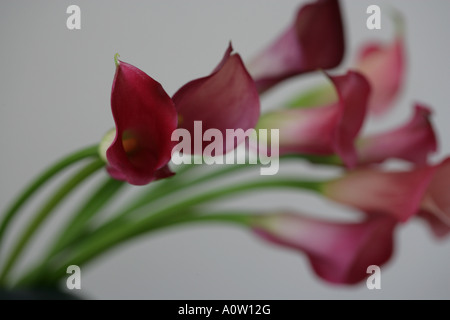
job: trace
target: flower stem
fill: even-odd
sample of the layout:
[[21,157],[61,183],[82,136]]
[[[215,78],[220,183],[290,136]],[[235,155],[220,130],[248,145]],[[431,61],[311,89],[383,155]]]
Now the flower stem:
[[287,154],[282,156],[283,159],[298,159],[305,160],[313,164],[329,165],[342,167],[344,165],[340,157],[336,154],[332,155],[318,156],[318,155],[296,154]]
[[[154,186],[150,185],[148,190],[131,201],[129,205],[116,216],[113,221],[110,222],[105,226],[100,227],[102,231],[111,230],[118,228],[127,221],[131,213],[148,205],[159,199],[166,197],[180,190],[209,181],[235,171],[241,170],[249,166],[246,164],[238,165],[228,166],[196,178],[192,180],[186,180],[184,176],[189,172],[198,167],[193,165],[186,165],[177,170],[175,176],[158,182]],[[58,240],[54,244],[53,248],[49,251],[45,258],[35,266],[23,277],[17,282],[17,286],[29,285],[37,282],[47,272],[53,258],[68,245],[76,241],[81,234],[89,234],[85,223],[91,214],[90,211],[96,209],[89,203],[94,202],[94,206],[99,205],[103,198],[109,194],[108,198],[112,197],[114,193],[104,193],[101,186],[98,191],[94,193],[91,199],[80,209],[78,214],[74,215],[74,219],[68,225],[61,234]],[[114,185],[119,184],[115,187],[122,185],[120,181],[111,180],[113,190],[116,190]],[[106,182],[104,188],[108,188],[108,182]],[[76,222],[75,217],[78,217]]]
[[[151,228],[148,228],[148,232],[155,231],[175,226],[180,226],[193,223],[226,223],[239,226],[248,226],[250,223],[253,216],[249,213],[245,212],[238,212],[234,211],[230,212],[222,212],[210,213],[207,215],[192,214],[188,211],[184,212],[182,217],[177,217],[170,219],[163,220],[158,223],[153,224]],[[42,285],[39,281],[42,279],[45,269],[39,268],[34,268],[17,282],[13,287],[28,287],[34,285]],[[49,285],[48,283],[44,283],[44,285]]]
[[[150,190],[134,200],[121,212],[115,216],[116,218],[125,217],[136,210],[152,203],[156,200],[166,197],[180,190],[189,188],[225,175],[230,173],[236,171],[249,167],[248,163],[237,165],[227,166],[223,169],[217,170],[192,180],[180,180],[181,176],[177,174],[172,178],[167,179],[161,182],[161,184]],[[194,167],[192,165],[182,169],[182,175]]]
[[38,281],[40,277],[44,274],[48,268],[49,263],[52,257],[62,250],[70,245],[78,239],[82,238],[83,234],[86,230],[84,229],[89,220],[126,184],[123,181],[115,180],[108,177],[106,181],[102,181],[88,200],[83,203],[74,213],[69,221],[52,243],[53,244],[45,255],[43,259],[34,266],[31,271],[26,274],[27,275],[20,280],[28,285]]
[[124,181],[115,180],[109,177],[105,181],[101,183],[99,187],[85,203],[74,213],[72,218],[62,230],[60,234],[50,250],[48,256],[52,256],[66,246],[70,244],[79,236],[83,233],[83,229],[87,222],[125,185]]
[[71,191],[92,174],[104,166],[104,162],[99,158],[89,163],[79,171],[60,188],[57,191],[43,206],[37,213],[33,220],[29,224],[22,235],[17,242],[13,249],[4,266],[3,272],[0,276],[0,283],[4,284],[7,277],[11,269],[23,251],[24,248],[35,232],[52,211]]
[[[128,206],[115,216],[118,218],[121,217],[126,217],[137,210],[151,204],[155,201],[167,197],[180,190],[184,190],[226,175],[252,167],[252,165],[247,163],[243,164],[228,165],[223,168],[211,172],[192,180],[180,179],[197,166],[195,165],[187,165],[180,170],[175,176],[162,181],[157,185],[138,197],[129,202]],[[280,159],[296,159],[308,161],[312,163],[342,166],[342,161],[337,155],[325,156],[297,155],[291,154],[293,155],[283,155]]]
[[73,153],[70,155],[62,159],[50,167],[29,184],[15,200],[3,215],[3,218],[0,224],[0,249],[1,247],[2,239],[5,231],[16,214],[19,210],[34,193],[42,186],[53,177],[67,167],[76,162],[89,157],[94,157],[98,156],[98,146],[91,146]]
[[303,181],[291,179],[269,180],[248,182],[211,191],[189,198],[157,211],[151,215],[136,221],[136,220],[124,222],[117,224],[114,220],[105,225],[85,239],[75,250],[66,261],[67,262],[60,265],[53,273],[49,274],[48,282],[51,284],[55,283],[60,277],[64,276],[66,269],[69,264],[81,265],[102,254],[116,245],[130,239],[151,231],[159,225],[178,217],[192,206],[201,204],[227,196],[245,191],[255,191],[259,189],[274,188],[284,188],[305,189],[320,192],[321,188],[321,182],[311,181]]

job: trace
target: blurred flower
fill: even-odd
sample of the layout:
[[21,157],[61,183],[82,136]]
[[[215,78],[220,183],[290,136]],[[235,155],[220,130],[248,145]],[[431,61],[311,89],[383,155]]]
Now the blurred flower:
[[447,158],[437,165],[433,167],[435,169],[433,177],[422,200],[420,217],[424,218],[430,225],[434,233],[437,237],[442,237],[450,231],[450,198],[448,194],[450,189],[450,158]]
[[327,69],[336,67],[341,62],[344,52],[344,37],[339,4],[337,0],[318,0],[304,6],[298,11],[297,16],[293,24],[267,48],[261,52],[248,64],[250,73],[255,80],[258,89],[261,93],[285,79],[303,73],[320,69]]
[[272,112],[262,115],[257,125],[258,129],[263,128],[268,129],[275,128],[280,130],[279,144],[280,154],[298,154],[329,155],[338,154],[348,167],[354,167],[357,162],[357,156],[354,144],[354,140],[363,124],[370,88],[365,78],[356,72],[349,71],[346,75],[329,77],[337,93],[338,100],[333,103],[322,107],[298,109],[286,109]]
[[[368,110],[374,114],[379,115],[389,110],[402,87],[404,79],[405,69],[405,53],[403,37],[403,20],[400,14],[394,13],[394,22],[396,26],[396,33],[393,41],[389,43],[372,42],[361,47],[359,55],[352,68],[365,76],[370,84],[371,88],[371,94],[369,100]],[[292,99],[286,105],[291,108],[322,106],[335,100],[335,92],[331,85],[327,85],[322,84],[312,89],[302,93]]]
[[177,125],[177,116],[174,104],[159,83],[137,68],[125,62],[116,60],[116,71],[112,87],[111,102],[112,111],[116,126],[115,135],[113,142],[106,151],[107,163],[107,170],[112,177],[119,180],[123,180],[135,185],[144,185],[158,178],[162,178],[172,175],[166,164],[171,160],[171,153],[173,146],[171,136]]
[[367,218],[363,221],[355,223],[345,223],[329,222],[291,213],[279,213],[281,214],[262,215],[254,216],[253,229],[257,235],[269,242],[303,252],[307,255],[316,274],[328,282],[339,284],[355,284],[367,278],[367,266],[376,265],[380,266],[387,262],[393,253],[393,235],[396,224],[394,219],[384,216],[368,214]]
[[[384,172],[373,168],[355,170],[337,179],[324,183],[322,190],[323,194],[330,199],[365,211],[385,213],[401,221],[406,221],[411,217],[417,215],[426,219],[436,232],[437,237],[450,227],[450,199],[447,194],[450,189],[450,158],[446,158],[437,165],[420,167],[409,171]],[[437,224],[443,224],[439,228]]]
[[[230,44],[222,60],[210,76],[191,81],[178,90],[173,97],[176,109],[178,113],[178,127],[188,130],[193,137],[194,135],[194,121],[202,121],[202,128],[203,132],[209,129],[219,129],[225,138],[227,129],[243,129],[244,131],[250,128],[254,128],[258,120],[260,112],[260,105],[259,96],[253,80],[247,71],[240,56],[232,53],[233,48]],[[233,145],[226,146],[225,140],[222,148],[224,152],[234,149],[240,141],[238,141]],[[195,145],[192,138],[192,149],[194,154],[201,154],[205,146],[205,142],[201,150],[196,150],[194,146],[201,146],[201,144]]]
[[430,108],[417,104],[415,107],[415,112],[411,119],[400,127],[390,131],[361,138],[357,142],[358,164],[362,164],[379,163],[391,158],[402,159],[418,165],[426,165],[429,154],[437,150],[437,143],[434,130],[429,118],[431,114]]
[[400,15],[396,14],[394,19],[397,29],[394,40],[389,44],[372,43],[365,46],[361,51],[355,68],[367,77],[372,89],[372,94],[369,101],[369,110],[375,114],[379,115],[387,111],[392,105],[392,103],[397,96],[402,86],[404,77],[405,67],[405,58],[403,38],[403,22]]
[[368,169],[357,169],[339,178],[326,183],[323,188],[323,194],[330,199],[359,209],[363,211],[386,213],[401,221],[405,221],[418,212],[425,193],[435,172],[435,167],[424,167],[409,171],[395,172],[384,172],[380,170],[372,168]]
[[435,215],[427,211],[423,210],[421,210],[418,215],[418,216],[426,221],[430,227],[435,237],[441,239],[447,236],[450,232],[450,225],[447,223],[445,223],[441,220]]

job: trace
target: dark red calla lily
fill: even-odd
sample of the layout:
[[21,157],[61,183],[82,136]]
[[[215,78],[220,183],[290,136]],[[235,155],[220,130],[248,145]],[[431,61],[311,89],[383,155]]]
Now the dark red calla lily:
[[[118,62],[112,90],[111,103],[116,129],[114,140],[106,151],[107,169],[113,178],[126,181],[135,185],[144,185],[154,180],[172,175],[167,165],[171,158],[171,154],[175,143],[172,139],[172,134],[177,127],[187,130],[193,136],[191,153],[201,154],[206,144],[201,144],[197,151],[196,135],[200,134],[202,140],[203,132],[209,129],[218,129],[225,137],[228,130],[242,129],[242,132],[255,126],[260,112],[259,96],[254,83],[238,54],[232,54],[231,43],[222,60],[210,76],[191,81],[178,90],[172,100],[166,93],[160,84],[137,68],[125,62]],[[233,143],[227,145],[224,138],[223,152],[229,151],[242,141],[238,139]],[[202,121],[202,133],[194,130],[194,121]]]
[[[209,129],[219,129],[223,137],[226,137],[226,129],[243,129],[244,131],[250,128],[254,128],[258,120],[260,112],[260,105],[259,96],[253,80],[247,71],[239,54],[233,54],[231,43],[222,60],[213,72],[208,76],[191,81],[178,90],[173,97],[174,103],[179,116],[178,127],[188,130],[194,136],[194,121],[202,121],[202,133]],[[201,150],[196,144],[195,146],[192,138],[192,149],[194,154],[201,154],[205,146],[203,143]],[[223,152],[233,149],[240,141],[227,146],[224,140],[223,148]]]
[[171,160],[171,152],[174,144],[171,140],[171,136],[177,125],[177,114],[173,103],[160,84],[139,69],[127,63],[121,61],[117,63],[115,76],[112,87],[111,102],[112,111],[116,126],[116,134],[113,142],[106,152],[106,156],[108,161],[107,170],[113,178],[126,181],[135,185],[144,185],[156,179],[172,175],[166,164]]
[[344,33],[338,0],[318,0],[304,6],[298,11],[295,22],[279,37],[248,64],[250,72],[255,80],[259,92],[263,92],[283,80],[293,76],[319,69],[327,69],[336,67],[342,60],[344,53]]

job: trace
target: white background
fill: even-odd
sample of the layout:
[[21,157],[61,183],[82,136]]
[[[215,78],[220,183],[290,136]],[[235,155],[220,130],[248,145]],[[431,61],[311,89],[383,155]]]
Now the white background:
[[[111,86],[115,69],[113,57],[117,51],[122,59],[137,66],[162,83],[168,93],[172,94],[186,82],[209,73],[219,61],[230,40],[246,61],[284,29],[292,20],[301,1],[238,0],[218,1],[204,0],[182,1],[109,1],[1,1],[0,6],[0,155],[0,210],[4,208],[30,179],[59,157],[84,146],[97,143],[105,132],[113,126],[109,103]],[[382,290],[368,290],[363,283],[354,287],[331,286],[318,279],[313,273],[305,257],[298,253],[267,245],[245,230],[232,227],[207,225],[175,229],[128,243],[82,269],[82,295],[89,298],[110,299],[349,299],[450,299],[450,244],[448,240],[436,241],[422,222],[414,220],[400,228],[396,235],[395,255],[389,264],[382,268]],[[433,119],[438,135],[441,150],[432,160],[437,161],[450,153],[449,120],[450,47],[448,43],[450,2],[444,0],[422,1],[341,1],[346,30],[347,50],[344,66],[350,65],[359,46],[368,39],[391,39],[392,26],[385,12],[390,5],[401,11],[405,17],[408,61],[408,73],[403,93],[392,113],[376,122],[372,121],[369,129],[378,130],[391,127],[409,118],[413,101],[421,101],[435,108]],[[336,208],[314,196],[281,191],[233,198],[222,202],[223,206],[264,208],[281,206],[316,213]],[[53,230],[88,191],[84,189],[73,200],[64,206],[37,239],[16,272],[28,267],[51,236]],[[262,101],[264,110],[273,106],[319,77],[295,78]],[[371,4],[379,4],[382,10],[382,30],[372,31],[366,29],[366,8]],[[71,3],[81,6],[82,30],[70,31],[66,28],[66,9]],[[23,216],[8,235],[8,246],[13,234],[29,216]],[[35,207],[38,202],[32,202],[28,209]],[[302,166],[304,172],[313,168]],[[296,170],[295,166],[283,170]]]

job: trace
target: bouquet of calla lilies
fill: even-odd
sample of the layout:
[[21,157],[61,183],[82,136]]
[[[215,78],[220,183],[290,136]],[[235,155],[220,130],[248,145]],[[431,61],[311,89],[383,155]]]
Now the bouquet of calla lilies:
[[[429,226],[434,237],[442,238],[450,232],[450,157],[432,164],[428,157],[437,151],[437,140],[431,120],[431,108],[421,103],[412,104],[410,119],[397,128],[367,136],[360,134],[367,118],[388,113],[394,105],[404,83],[405,65],[404,24],[400,14],[393,11],[391,18],[396,28],[389,42],[364,44],[358,57],[343,74],[332,70],[341,66],[345,50],[345,27],[338,0],[314,0],[300,7],[285,30],[252,59],[244,59],[233,45],[224,40],[224,53],[211,73],[187,83],[172,96],[167,94],[162,83],[113,52],[110,60],[115,69],[111,95],[111,108],[115,126],[96,144],[77,151],[56,162],[34,179],[0,216],[0,249],[4,258],[0,265],[0,288],[55,288],[66,278],[68,265],[84,267],[110,250],[131,240],[175,226],[189,226],[196,223],[227,223],[246,229],[265,243],[287,248],[307,257],[316,275],[328,283],[349,285],[365,282],[369,266],[383,266],[392,256],[396,231],[412,219],[419,219]],[[256,210],[222,210],[215,202],[237,194],[243,195],[255,191],[280,189],[314,193],[351,211],[348,220],[319,218],[313,208],[284,209],[256,212]],[[77,188],[93,188],[54,236],[51,246],[24,273],[13,272],[25,250],[45,222]],[[225,178],[249,172],[255,167],[267,167],[268,159],[278,164],[306,163],[314,167],[334,167],[340,175],[327,179],[301,178],[272,170],[239,182],[227,183]],[[49,182],[74,164],[81,165],[49,194],[8,246],[2,241],[12,222],[19,217],[25,204]],[[275,109],[261,114],[260,102],[267,92],[273,92],[288,79],[314,74],[322,78],[322,84],[288,98]],[[127,185],[140,186],[135,196],[130,192],[120,210],[108,206],[115,197],[126,190]],[[97,186],[82,184],[99,171],[107,172]],[[385,166],[385,160],[398,159],[403,166],[394,170]],[[99,219],[100,212],[109,211],[108,218]]]

